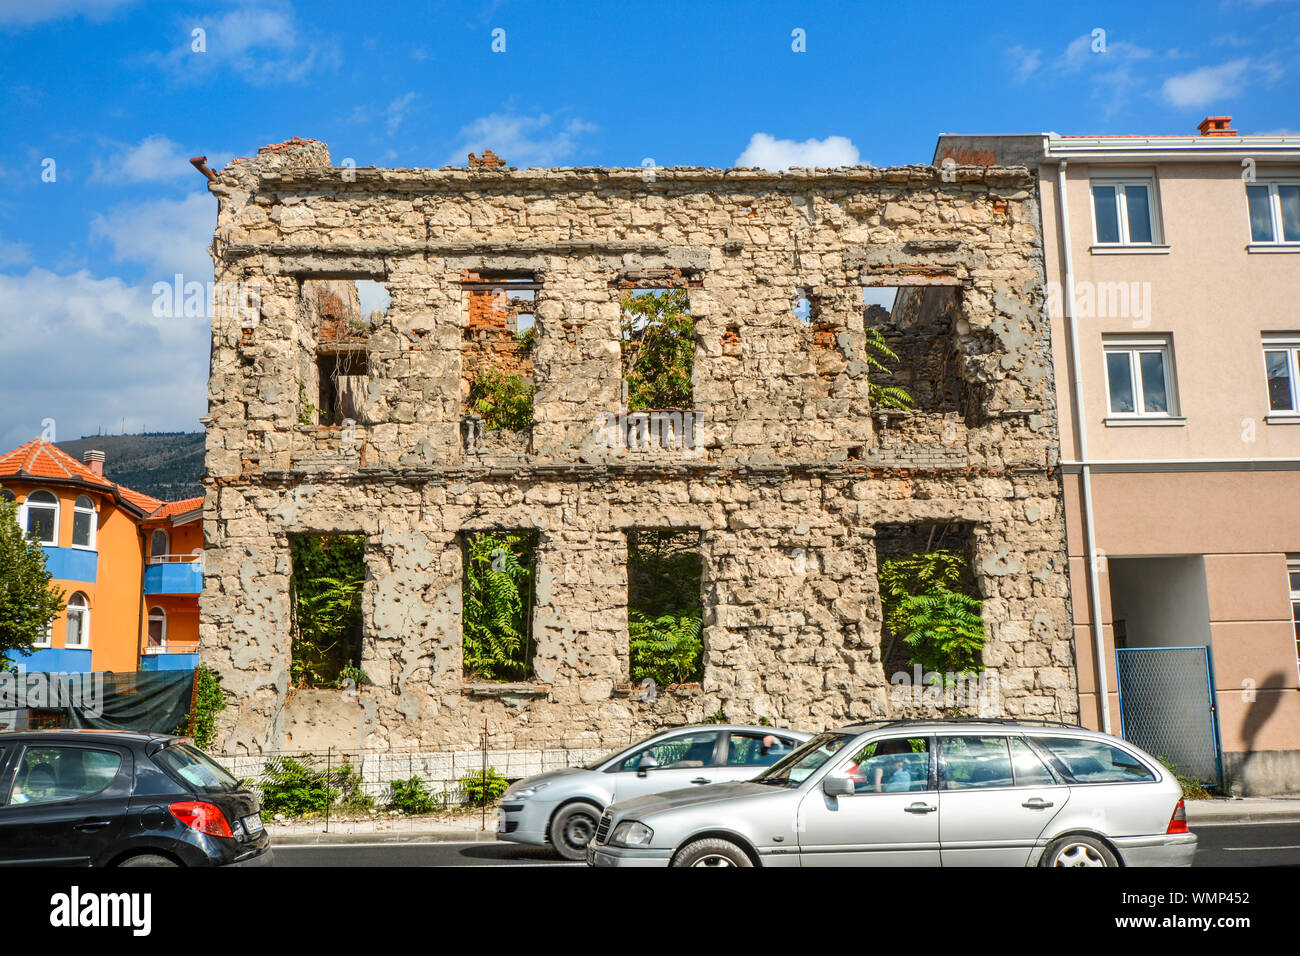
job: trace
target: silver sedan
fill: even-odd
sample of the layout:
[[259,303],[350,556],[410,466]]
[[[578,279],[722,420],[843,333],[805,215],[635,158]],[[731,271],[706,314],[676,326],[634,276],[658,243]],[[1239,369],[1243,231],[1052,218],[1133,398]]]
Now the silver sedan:
[[618,801],[602,815],[587,860],[595,866],[1113,866],[1191,865],[1198,839],[1188,831],[1180,784],[1159,762],[1126,741],[1076,726],[1028,722],[963,720],[959,721],[897,721],[855,725],[819,735],[750,782],[716,785]]
[[797,731],[760,726],[698,725],[666,730],[585,767],[551,771],[519,781],[506,790],[499,803],[498,839],[520,843],[552,846],[566,859],[583,860],[603,809],[613,802],[668,791],[750,779],[794,751],[812,735]]

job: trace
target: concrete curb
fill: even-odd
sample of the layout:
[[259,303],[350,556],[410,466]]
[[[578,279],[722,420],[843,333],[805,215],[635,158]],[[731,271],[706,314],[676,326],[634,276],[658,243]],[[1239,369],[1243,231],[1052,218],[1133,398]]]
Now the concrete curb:
[[1254,823],[1300,823],[1300,799],[1284,799],[1246,798],[1238,800],[1186,801],[1187,822],[1191,827],[1208,825]]
[[399,844],[474,842],[496,842],[496,829],[480,830],[444,828],[420,830],[383,831],[369,832],[345,832],[303,831],[272,826],[268,827],[273,847],[325,845],[350,845],[374,843]]

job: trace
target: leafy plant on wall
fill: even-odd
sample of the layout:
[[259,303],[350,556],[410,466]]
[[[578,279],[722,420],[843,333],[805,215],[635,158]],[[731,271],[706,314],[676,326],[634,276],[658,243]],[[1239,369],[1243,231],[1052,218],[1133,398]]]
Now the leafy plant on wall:
[[336,687],[342,679],[360,666],[362,620],[361,599],[365,581],[364,536],[359,535],[300,536],[291,542],[293,569],[291,581],[291,600],[294,613],[291,678],[297,687]]
[[622,297],[621,347],[623,375],[627,388],[627,407],[629,411],[653,409],[690,409],[693,405],[692,375],[695,350],[694,317],[690,314],[686,289],[647,291],[628,290]]
[[869,369],[868,398],[870,405],[874,408],[911,409],[914,404],[914,398],[905,389],[877,384],[874,380],[877,373],[882,377],[892,375],[893,371],[889,363],[897,364],[899,357],[888,345],[880,330],[869,326],[865,331],[865,359]]
[[699,533],[694,531],[635,530],[628,533],[628,568],[629,590],[628,609],[630,676],[634,684],[650,677],[659,685],[700,681],[703,675],[702,606],[701,586],[702,560],[699,550]]
[[536,386],[518,373],[505,373],[490,367],[474,380],[470,390],[470,402],[476,413],[483,417],[484,430],[505,430],[518,431],[531,427]]
[[920,665],[923,670],[953,675],[953,679],[972,676],[983,669],[982,652],[987,638],[981,614],[982,601],[966,592],[969,565],[965,556],[950,550],[936,550],[931,552],[883,560],[879,573],[885,627],[894,640],[901,640],[907,645],[911,663]]
[[535,535],[524,532],[484,533],[466,535],[464,542],[463,637],[463,668],[467,678],[495,681],[517,681],[531,679],[532,672],[531,614],[535,567]]

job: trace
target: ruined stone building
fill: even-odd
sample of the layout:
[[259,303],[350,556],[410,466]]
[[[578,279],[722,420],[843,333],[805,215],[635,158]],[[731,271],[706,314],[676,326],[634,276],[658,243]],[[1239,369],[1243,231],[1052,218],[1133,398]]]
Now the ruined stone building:
[[[491,165],[433,170],[332,168],[324,143],[294,139],[228,165],[209,186],[220,202],[213,250],[218,284],[255,293],[213,319],[201,653],[233,700],[220,725],[224,752],[337,746],[386,750],[473,748],[486,722],[493,747],[538,747],[579,735],[599,742],[714,716],[807,729],[906,712],[891,695],[892,662],[883,660],[877,564],[883,552],[947,537],[968,551],[989,634],[983,660],[998,679],[1001,712],[1075,719],[1078,702],[1069,614],[1055,410],[1033,176],[1022,168],[959,168],[951,178],[928,166],[784,172],[692,168],[519,170]],[[699,534],[705,646],[703,681],[643,695],[629,685],[627,535],[636,529],[688,529]],[[290,542],[296,535],[365,535],[362,667],[373,683],[353,692],[290,689]],[[463,535],[516,528],[538,535],[531,681],[503,684],[467,681],[462,660]],[[620,355],[621,296],[629,289],[685,289],[695,336],[690,408],[628,412]],[[530,427],[486,431],[467,396],[485,368],[507,368],[536,386]],[[894,381],[917,399],[913,410],[871,406],[866,342],[875,327],[900,357]],[[382,283],[389,299],[380,312],[358,300],[357,282]]]

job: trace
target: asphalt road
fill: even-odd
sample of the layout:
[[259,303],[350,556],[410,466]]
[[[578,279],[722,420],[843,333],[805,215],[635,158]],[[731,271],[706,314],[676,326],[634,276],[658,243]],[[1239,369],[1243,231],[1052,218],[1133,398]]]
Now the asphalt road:
[[[377,844],[279,846],[275,848],[277,866],[378,867],[387,866],[580,866],[584,864],[564,861],[544,850],[500,842],[471,843]],[[1283,824],[1242,824],[1194,827],[1200,841],[1195,866],[1243,867],[1300,866],[1300,823]]]

